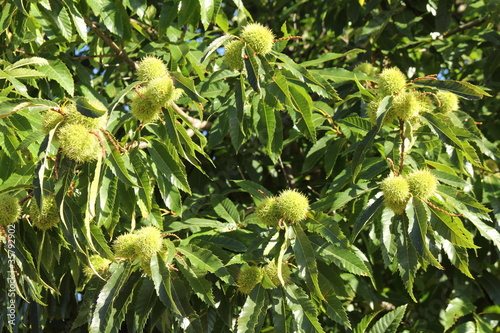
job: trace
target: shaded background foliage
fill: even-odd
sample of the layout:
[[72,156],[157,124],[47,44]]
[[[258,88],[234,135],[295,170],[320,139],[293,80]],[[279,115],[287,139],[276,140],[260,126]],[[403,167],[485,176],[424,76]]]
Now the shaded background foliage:
[[[449,331],[493,332],[500,315],[498,240],[500,208],[498,170],[500,63],[499,5],[497,1],[195,1],[89,0],[76,3],[61,0],[25,1],[4,1],[1,16],[2,87],[0,116],[9,115],[25,96],[42,100],[44,107],[25,109],[2,119],[0,191],[15,191],[21,197],[36,191],[36,176],[44,150],[40,110],[59,105],[74,95],[98,99],[113,113],[107,128],[121,145],[143,139],[155,143],[145,151],[132,150],[122,158],[107,142],[108,156],[97,193],[92,187],[96,166],[81,165],[78,176],[74,175],[75,165],[63,159],[57,181],[52,178],[53,162],[49,161],[44,185],[62,204],[64,227],[42,233],[22,219],[17,232],[19,265],[25,279],[19,278],[20,292],[30,303],[18,299],[18,329],[54,331],[68,329],[87,331],[87,319],[93,331],[117,331],[122,324],[130,330],[145,325],[148,330],[181,329],[177,315],[160,293],[169,288],[158,281],[172,279],[172,290],[194,289],[178,301],[187,307],[181,315],[200,321],[190,329],[198,332],[198,324],[215,332],[228,330],[238,318],[250,328],[263,326],[262,331],[299,326],[306,331],[316,331],[315,315],[325,331]],[[473,117],[481,131],[492,143],[474,144],[489,169],[473,168],[456,152],[443,163],[443,147],[428,128],[417,134],[413,166],[422,166],[419,155],[449,167],[447,179],[491,211],[471,211],[491,218],[488,239],[469,222],[464,223],[479,249],[466,249],[464,254],[438,256],[443,271],[431,266],[417,271],[411,284],[417,303],[408,293],[408,284],[382,257],[378,227],[368,225],[352,244],[348,244],[358,217],[372,202],[376,192],[369,181],[377,182],[391,171],[381,154],[390,141],[397,145],[397,133],[386,129],[372,142],[359,177],[366,189],[343,200],[341,193],[349,194],[349,179],[338,176],[352,167],[353,151],[374,125],[364,121],[368,99],[354,78],[353,69],[364,61],[379,69],[396,66],[413,79],[437,73],[439,79],[466,80],[485,89],[491,97],[472,100],[461,99],[461,109]],[[308,194],[316,215],[304,225],[304,244],[330,250],[317,220],[335,230],[341,252],[360,267],[329,261],[325,253],[303,252],[317,257],[318,263],[292,257],[301,255],[296,250],[285,253],[296,266],[293,285],[304,289],[307,295],[291,287],[269,291],[257,287],[248,298],[236,292],[234,279],[242,263],[264,264],[264,258],[278,256],[281,245],[303,234],[298,229],[274,234],[259,224],[251,213],[259,198],[258,189],[275,194],[290,186]],[[299,112],[273,112],[277,120],[263,125],[254,81],[224,69],[223,45],[201,62],[213,41],[228,33],[238,35],[241,27],[252,20],[270,27],[278,37],[298,35],[302,38],[279,42],[276,47],[284,56],[259,60],[262,93],[268,98],[277,91],[269,88],[280,73],[287,77],[287,84],[309,95],[314,110],[308,118]],[[182,271],[168,271],[153,263],[154,283],[130,265],[116,265],[114,277],[124,292],[117,291],[118,302],[88,308],[101,295],[106,282],[97,278],[85,279],[82,272],[92,252],[113,259],[109,246],[116,237],[137,225],[153,224],[184,239],[180,243],[172,238],[169,246],[177,248],[183,259],[167,258]],[[182,108],[165,111],[165,126],[148,126],[138,133],[136,121],[129,115],[126,94],[134,88],[136,62],[150,53],[165,60],[184,96],[177,102]],[[292,292],[300,306],[288,304],[291,310],[302,312],[303,324],[280,324],[276,302]],[[324,93],[317,84],[307,85],[298,82],[294,66],[284,55],[328,81],[337,93]],[[28,67],[40,72],[8,73],[8,64],[38,56],[49,62]],[[329,302],[322,304],[309,273],[334,293]],[[216,310],[195,297],[210,282],[210,293],[221,305]],[[168,151],[172,135],[179,138],[170,154],[175,163],[153,157],[152,150]],[[155,290],[162,299],[141,310],[132,306]],[[253,303],[273,305],[272,315],[242,310]],[[99,202],[94,222],[89,220],[86,209],[92,196]],[[189,256],[190,251],[208,257],[209,267],[202,267]],[[219,262],[206,251],[214,253],[229,271],[217,274]],[[266,252],[267,242],[278,242],[276,249]],[[86,247],[88,229],[95,247]],[[304,123],[305,118],[313,124],[314,134]],[[118,326],[111,320],[116,305]],[[78,196],[67,196],[68,190],[76,188]],[[198,127],[192,137],[187,136],[190,127]],[[6,300],[6,286],[2,286],[2,300]],[[140,182],[140,190],[129,185]],[[132,298],[122,299],[127,290]],[[159,173],[153,165],[164,166]],[[74,294],[86,295],[80,301]],[[296,233],[287,239],[286,232]]]

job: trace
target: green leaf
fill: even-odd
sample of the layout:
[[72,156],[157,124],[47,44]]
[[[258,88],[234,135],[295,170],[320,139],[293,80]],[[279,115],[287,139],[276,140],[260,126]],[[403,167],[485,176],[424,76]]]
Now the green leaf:
[[295,256],[296,256],[297,264],[299,271],[299,276],[305,280],[310,291],[315,293],[318,298],[323,298],[321,290],[319,286],[319,277],[314,250],[309,239],[303,230],[300,224],[294,224],[293,227],[296,237],[292,244]]
[[345,53],[325,53],[318,57],[318,59],[317,59],[301,62],[300,65],[304,67],[315,66],[319,65],[325,62],[333,60],[344,57],[354,56],[360,53],[362,53],[366,52],[366,50],[358,49],[352,49]]
[[[26,68],[16,68],[18,69],[5,70],[5,73],[14,78],[19,79],[33,79],[46,77],[45,73],[32,69]],[[2,78],[1,75],[0,78]]]
[[444,311],[440,313],[440,322],[444,327],[445,331],[449,330],[456,322],[460,318],[473,312],[477,308],[469,299],[465,298],[456,297],[450,301],[448,305]]
[[465,275],[471,279],[474,279],[469,269],[469,259],[466,247],[465,248],[453,245],[452,243],[445,239],[441,239],[443,249],[451,263],[461,271]]
[[181,315],[180,311],[176,305],[172,294],[171,279],[170,272],[162,258],[161,254],[157,253],[157,255],[152,257],[150,264],[152,276],[152,278],[156,292],[158,296],[164,305],[171,309],[175,314]]
[[312,110],[312,100],[308,93],[302,87],[292,84],[288,85],[290,92],[290,99],[295,110],[300,113],[305,124],[306,128],[305,136],[314,143],[316,140],[316,132],[315,127],[313,123]]
[[40,57],[30,57],[28,58],[24,58],[19,60],[12,64],[5,67],[4,70],[10,70],[21,67],[28,66],[36,66],[49,65],[49,61],[45,59]]
[[14,77],[13,77],[6,72],[0,70],[0,79],[3,78],[7,79],[12,85],[17,92],[21,95],[27,97],[27,87],[22,83]]
[[199,218],[191,218],[183,221],[175,221],[169,224],[165,229],[165,231],[171,232],[171,233],[191,228],[207,228],[219,230],[228,230],[228,224],[216,220],[212,220]]
[[367,332],[367,330],[370,324],[378,315],[381,311],[379,310],[380,311],[373,312],[365,315],[358,324],[354,330],[354,332],[352,333],[363,333]]
[[220,195],[221,196],[213,196],[211,199],[211,203],[215,212],[222,218],[228,222],[237,225],[240,221],[240,216],[237,208],[232,201],[225,197]]
[[424,79],[420,79],[411,83],[414,85],[435,88],[448,91],[453,93],[461,97],[471,100],[475,100],[480,99],[484,96],[492,97],[482,89],[466,81],[444,80]]
[[32,183],[34,175],[35,169],[35,164],[30,164],[24,166],[15,172],[9,175],[9,177],[2,182],[0,178],[0,192],[6,192],[11,191],[17,189],[21,189],[29,187]]
[[462,222],[459,217],[449,215],[431,206],[430,208],[433,214],[431,221],[435,230],[439,233],[441,237],[445,238],[453,244],[461,247],[470,248],[479,248],[474,244],[473,237],[470,233],[464,226]]
[[125,184],[129,186],[137,186],[133,181],[128,171],[127,164],[130,168],[130,161],[127,155],[121,155],[119,151],[112,147],[108,145],[107,150],[108,154],[106,159],[104,159],[105,163],[109,166],[113,173]]
[[313,144],[313,145],[309,150],[305,158],[304,163],[302,167],[302,173],[310,170],[316,165],[318,161],[325,157],[326,153],[325,152],[326,149],[335,138],[337,136],[331,135],[325,135]]
[[106,285],[102,288],[96,301],[96,305],[90,326],[90,333],[98,333],[105,332],[106,324],[109,319],[109,315],[112,311],[112,303],[123,284],[127,280],[122,277],[125,276],[128,278],[131,270],[125,270],[124,266],[119,266],[107,281]]
[[234,36],[230,35],[223,35],[213,40],[205,50],[203,55],[201,59],[200,58],[200,63],[202,63],[214,52],[218,49],[227,41],[234,38]]
[[154,139],[156,140],[151,140],[148,150],[154,163],[155,163],[161,173],[175,186],[188,193],[192,193],[190,187],[185,170],[185,168],[179,157],[178,153],[169,141],[161,141]]
[[190,261],[193,266],[199,269],[207,271],[213,273],[227,283],[233,283],[233,279],[229,272],[223,264],[221,260],[215,255],[211,251],[192,245],[181,245],[176,249]]
[[194,101],[198,103],[206,103],[207,101],[206,99],[199,95],[199,94],[196,90],[193,80],[189,78],[187,78],[180,73],[178,72],[173,72],[169,74],[175,78],[174,82],[176,87],[183,89],[183,90],[188,96],[190,98]]
[[349,202],[354,199],[359,197],[364,194],[373,190],[380,185],[376,182],[366,182],[351,186],[350,188],[342,192],[338,193],[333,192],[328,194],[326,197],[310,205],[312,210],[322,210],[326,209],[335,210],[339,209],[343,207]]
[[447,143],[461,150],[465,155],[468,160],[476,166],[481,167],[481,162],[474,148],[466,141],[457,137],[455,133],[455,127],[447,122],[444,115],[438,115],[426,112],[422,115],[427,121],[431,127],[438,135],[443,142]]
[[353,243],[362,229],[378,214],[383,207],[383,197],[379,197],[379,198],[375,200],[371,200],[368,204],[369,206],[362,211],[358,216],[354,224],[353,229],[351,236],[351,243]]
[[391,311],[378,320],[368,332],[369,333],[395,333],[400,325],[404,316],[406,311],[407,305],[405,304]]
[[247,78],[250,85],[255,92],[260,94],[259,69],[260,67],[254,52],[250,47],[251,46],[245,45],[245,51],[247,56],[244,58],[244,62],[247,73]]
[[292,284],[285,287],[287,305],[291,310],[294,316],[294,319],[297,323],[300,328],[306,332],[314,332],[319,333],[324,331],[317,317],[317,310],[315,306],[308,297],[306,293],[301,288],[294,284]]
[[354,183],[358,175],[362,168],[362,165],[368,151],[373,145],[373,141],[380,130],[383,124],[386,115],[388,110],[392,104],[392,98],[388,96],[381,101],[379,106],[377,110],[377,125],[372,128],[366,135],[359,144],[356,149],[353,156],[351,169],[352,171],[352,180]]
[[232,181],[242,189],[252,195],[253,197],[258,198],[263,198],[263,194],[269,197],[273,196],[273,194],[263,186],[249,180],[234,180]]
[[208,29],[209,25],[213,19],[216,12],[216,1],[214,0],[199,0],[200,4],[200,9],[201,21],[206,31]]
[[477,215],[467,211],[462,211],[464,217],[474,224],[484,238],[491,240],[496,247],[500,250],[500,233],[493,227],[488,225],[480,219]]
[[325,300],[323,304],[325,311],[326,315],[338,323],[351,329],[351,324],[347,314],[343,306],[341,301],[333,294],[329,294],[325,296]]
[[134,294],[134,299],[132,303],[133,304],[134,328],[137,332],[143,331],[145,325],[148,319],[149,315],[152,311],[158,299],[155,292],[153,280],[149,279],[143,279],[142,283],[139,288]]
[[203,276],[199,272],[195,272],[191,267],[185,266],[182,260],[177,260],[178,264],[177,266],[189,284],[189,285],[200,299],[204,302],[209,305],[215,305],[215,301],[212,290],[212,284]]
[[50,60],[48,65],[45,65],[38,67],[38,70],[46,74],[47,77],[55,81],[71,96],[73,96],[75,88],[74,83],[73,77],[71,73],[67,67],[62,61],[58,60]]
[[338,221],[334,218],[326,214],[322,213],[316,213],[314,217],[307,220],[307,229],[308,231],[317,233],[329,242],[336,245],[343,247],[347,246],[347,239],[340,227]]
[[74,2],[70,1],[62,0],[63,3],[69,11],[71,19],[76,30],[78,34],[82,39],[85,42],[87,42],[87,26],[83,17],[76,7]]
[[[398,269],[406,289],[408,293],[414,302],[417,302],[413,292],[413,287],[415,279],[416,272],[418,267],[418,261],[417,254],[414,247],[410,243],[407,236],[405,231],[396,236],[397,250]],[[402,217],[404,226],[402,227],[405,229],[408,222],[404,220],[406,217]]]
[[264,316],[267,310],[266,299],[267,301],[266,291],[261,284],[257,284],[250,293],[247,297],[245,303],[242,308],[239,314],[237,322],[237,333],[260,332],[260,327],[262,323],[261,317]]
[[362,259],[354,252],[347,249],[336,246],[325,242],[315,237],[311,237],[311,242],[315,250],[316,255],[323,260],[328,263],[333,263],[342,269],[356,275],[367,276],[371,276],[371,272]]
[[275,116],[275,110],[271,108],[267,105],[263,99],[260,99],[256,108],[259,116],[258,128],[259,132],[259,139],[263,144],[266,148],[268,154],[274,153],[273,146],[274,137],[277,124],[277,120]]

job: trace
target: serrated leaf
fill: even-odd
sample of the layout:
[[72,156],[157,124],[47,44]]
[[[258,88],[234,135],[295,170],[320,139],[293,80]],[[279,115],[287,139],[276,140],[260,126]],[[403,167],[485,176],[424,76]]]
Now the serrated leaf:
[[5,67],[4,70],[10,70],[21,67],[28,66],[36,66],[49,65],[49,63],[46,59],[39,57],[31,57],[27,58],[24,58],[19,60],[12,64]]
[[[16,68],[18,69],[5,70],[5,73],[16,79],[33,79],[46,77],[46,74],[36,70],[27,68]],[[0,78],[2,78],[1,75]]]
[[245,303],[242,308],[239,314],[237,322],[237,333],[260,332],[260,317],[264,315],[267,310],[266,301],[266,291],[261,284],[257,284],[250,293],[247,297]]
[[400,325],[406,311],[407,305],[405,304],[391,311],[378,320],[369,331],[369,333],[395,333]]
[[351,324],[345,309],[344,308],[341,301],[333,294],[325,295],[325,301],[323,304],[325,308],[326,315],[338,323],[351,329]]
[[259,69],[260,67],[254,52],[250,47],[251,46],[246,45],[245,47],[246,57],[244,58],[244,62],[247,74],[247,78],[250,85],[255,92],[260,94]]
[[290,99],[292,103],[294,109],[301,114],[303,120],[306,127],[306,131],[304,134],[307,138],[313,142],[317,141],[316,140],[316,132],[312,116],[312,99],[302,87],[292,84],[288,85],[290,92]]
[[333,192],[329,193],[326,197],[310,205],[312,210],[322,210],[326,209],[335,210],[339,209],[343,207],[349,202],[354,199],[364,194],[373,190],[380,185],[376,182],[366,182],[364,183],[356,184],[352,186],[348,189],[342,192],[338,193]]
[[227,41],[234,38],[234,36],[230,35],[224,35],[217,38],[211,42],[204,52],[204,53],[201,59],[200,58],[200,63],[202,63],[214,52],[218,49]]
[[171,232],[171,233],[186,229],[193,228],[208,228],[218,230],[223,230],[228,228],[227,223],[223,223],[219,221],[199,218],[191,218],[186,220],[180,221],[175,221],[166,226],[165,231]]
[[353,229],[351,236],[351,243],[353,243],[362,229],[378,214],[383,207],[383,197],[379,197],[379,198],[368,203],[370,205],[363,210],[356,220],[354,224]]
[[62,61],[58,60],[51,60],[48,65],[45,65],[38,67],[38,70],[46,74],[47,77],[57,82],[70,96],[74,96],[74,82],[73,77],[71,73],[67,67]]
[[209,25],[212,21],[216,12],[216,1],[214,0],[199,0],[200,4],[200,11],[201,21],[206,31],[208,29]]
[[258,198],[263,198],[262,191],[264,195],[269,197],[273,196],[273,194],[263,186],[252,181],[248,180],[233,180],[233,182],[237,184],[240,188],[252,195],[253,197]]
[[462,247],[456,246],[446,239],[441,239],[442,243],[442,247],[448,258],[453,265],[457,268],[465,275],[471,279],[474,279],[469,269],[469,260],[468,256],[467,249]]
[[226,197],[222,196],[213,196],[211,199],[211,203],[215,212],[222,218],[228,222],[237,225],[240,221],[240,216],[238,212],[237,208],[233,202]]
[[300,224],[294,224],[293,227],[296,237],[292,244],[298,267],[300,277],[305,280],[310,292],[314,292],[319,299],[323,298],[319,285],[319,277],[314,250],[309,239],[303,230]]
[[448,305],[444,311],[440,313],[440,321],[446,331],[452,327],[456,322],[460,318],[473,312],[477,308],[469,299],[457,297],[451,300]]
[[317,310],[315,306],[308,297],[306,293],[301,288],[294,284],[285,287],[287,305],[291,310],[294,316],[294,320],[297,322],[298,326],[302,328],[306,332],[315,332],[319,333],[324,331],[317,317]]
[[322,213],[316,213],[314,218],[309,218],[307,221],[307,229],[308,231],[317,233],[329,242],[333,244],[343,246],[341,247],[347,246],[347,239],[340,227],[337,221],[330,216],[326,214]]
[[367,332],[367,330],[370,324],[381,311],[379,310],[380,311],[373,312],[365,315],[357,325],[353,333],[363,333]]
[[199,94],[196,90],[193,80],[187,78],[180,73],[178,72],[171,72],[173,73],[169,73],[175,78],[174,82],[176,87],[183,89],[184,92],[194,101],[198,103],[205,103],[208,101],[200,95]]
[[478,247],[474,244],[473,237],[470,233],[464,226],[462,222],[459,218],[455,216],[451,216],[434,208],[435,207],[430,207],[433,214],[432,223],[433,221],[434,228],[441,236],[449,241],[453,244],[459,246],[467,248],[476,248]]
[[29,97],[27,95],[27,87],[22,83],[18,80],[2,70],[0,70],[0,78],[4,78],[8,80],[12,85],[17,92],[21,95],[25,97]]
[[[408,238],[404,232],[396,236],[397,251],[398,269],[402,280],[408,293],[414,302],[417,302],[413,292],[413,286],[418,265],[418,261],[417,254],[414,248],[410,243]],[[408,221],[403,221],[403,225],[407,225]],[[404,215],[401,219],[405,219]]]
[[141,285],[135,294],[133,303],[134,328],[137,332],[143,331],[149,316],[158,299],[155,292],[153,280],[149,279],[144,279]]
[[494,228],[488,225],[480,219],[477,215],[467,211],[462,212],[465,218],[469,219],[475,226],[479,231],[481,235],[487,239],[491,240],[495,246],[499,249],[500,249],[500,233]]
[[300,65],[304,67],[315,66],[319,65],[325,62],[333,60],[344,57],[352,56],[357,55],[357,54],[366,52],[366,50],[358,49],[352,49],[345,53],[325,53],[318,57],[318,59],[311,60],[303,62]]
[[374,140],[381,128],[388,110],[392,104],[392,98],[388,96],[381,101],[377,110],[377,125],[372,128],[366,135],[359,144],[354,153],[352,160],[351,173],[352,171],[352,180],[354,183],[358,175],[362,168],[362,165],[368,151],[368,150],[372,148]]
[[365,263],[356,253],[344,248],[339,247],[328,243],[326,243],[322,240],[315,237],[311,237],[311,242],[315,249],[316,255],[323,260],[328,263],[333,263],[342,269],[346,271],[356,275],[367,276],[371,276],[370,270],[368,268]]
[[71,19],[76,30],[78,34],[82,39],[85,42],[87,42],[87,30],[88,28],[83,17],[76,7],[74,2],[73,1],[69,1],[63,0],[63,3],[69,11]]
[[190,193],[191,191],[184,166],[179,157],[177,152],[171,143],[168,141],[151,140],[150,144],[147,149],[150,153],[152,158],[158,169],[172,184],[185,192]]
[[102,288],[96,301],[96,306],[94,311],[89,329],[90,333],[100,333],[105,331],[106,322],[110,318],[107,316],[111,309],[113,299],[116,297],[116,292],[120,290],[121,286],[124,282],[123,275],[130,275],[130,270],[125,270],[124,266],[119,266],[116,270],[107,281],[106,285]]
[[484,96],[492,97],[482,89],[469,83],[465,81],[445,80],[420,79],[411,83],[414,85],[435,88],[448,91],[453,93],[459,96],[467,99],[474,100],[480,99]]
[[446,122],[443,115],[437,115],[426,112],[422,114],[432,128],[444,142],[448,143],[459,149],[464,153],[466,158],[472,163],[476,166],[481,167],[481,162],[474,148],[466,141],[457,137],[454,131],[455,127],[452,125]]
[[138,186],[133,181],[129,173],[127,166],[128,164],[130,167],[130,161],[127,155],[121,155],[120,152],[113,147],[108,146],[107,149],[108,154],[106,159],[104,159],[105,162],[110,168],[117,177],[125,184],[129,186]]
[[335,135],[325,135],[317,141],[314,144],[309,150],[304,160],[304,163],[302,167],[302,173],[310,170],[316,165],[318,161],[325,157],[325,149],[329,146],[331,142],[335,140]]
[[266,148],[268,154],[273,154],[273,141],[277,123],[275,115],[275,110],[267,105],[262,98],[258,104],[256,108],[259,116],[258,128],[259,132],[259,139]]
[[186,245],[181,245],[176,249],[189,260],[194,267],[213,273],[227,283],[233,283],[233,279],[229,272],[218,257],[208,250],[194,246]]

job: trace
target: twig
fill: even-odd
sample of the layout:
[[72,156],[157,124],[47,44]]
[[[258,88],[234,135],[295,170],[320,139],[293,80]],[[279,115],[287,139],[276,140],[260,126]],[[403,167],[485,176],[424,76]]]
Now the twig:
[[396,177],[398,174],[397,169],[396,171],[395,165],[391,158],[386,158],[389,162],[391,165],[392,172],[393,172]]
[[86,56],[74,57],[71,59],[76,60],[83,60],[95,58],[115,57],[119,57],[119,55],[115,54],[107,54],[103,55],[92,55]]
[[89,134],[90,133],[94,135],[98,138],[101,147],[102,153],[102,157],[105,158],[106,156],[106,151],[104,141],[102,137],[98,132],[93,130],[89,130]]
[[163,238],[171,236],[177,238],[178,240],[182,240],[183,239],[178,236],[178,235],[171,233],[166,233],[162,235],[162,239]]
[[435,209],[450,216],[455,217],[460,217],[464,215],[462,214],[454,214],[447,212],[447,211],[440,208],[433,204],[429,201],[426,201],[426,204]]
[[298,39],[302,39],[302,36],[291,36],[287,37],[284,37],[277,39],[274,40],[275,43],[281,41],[285,40]]
[[84,18],[86,24],[114,51],[116,52],[117,56],[121,58],[130,65],[133,69],[137,69],[138,65],[132,60],[129,58],[125,51],[121,48],[107,36],[100,30],[97,23],[93,22],[86,18]]
[[405,145],[404,140],[405,142],[404,125],[404,120],[400,119],[399,120],[400,134],[402,142],[401,143],[401,149],[400,156],[401,154],[400,161],[399,170],[399,174],[403,174],[402,173],[404,167],[405,151]]
[[120,146],[113,137],[111,133],[108,131],[104,129],[101,129],[101,133],[102,132],[107,136],[109,140],[118,151],[122,153],[126,151],[126,149]]
[[478,18],[472,21],[466,23],[448,32],[444,33],[443,37],[448,37],[452,35],[456,34],[462,31],[473,27],[481,24],[487,21],[487,17],[482,17],[484,18]]

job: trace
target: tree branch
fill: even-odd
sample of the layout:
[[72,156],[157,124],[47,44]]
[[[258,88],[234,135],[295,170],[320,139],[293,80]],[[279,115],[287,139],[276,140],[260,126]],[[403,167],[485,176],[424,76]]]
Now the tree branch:
[[[172,108],[180,115],[188,121],[195,128],[199,130],[200,129],[208,129],[211,127],[211,123],[207,121],[202,121],[193,117],[189,116],[184,110],[175,103],[171,103]],[[186,130],[190,136],[194,135],[194,131],[190,129]]]
[[137,69],[137,65],[134,61],[129,58],[125,51],[121,48],[107,36],[100,30],[98,24],[95,22],[93,22],[86,18],[84,18],[87,25],[88,26],[118,55],[117,56],[121,58],[131,66],[134,70]]
[[443,34],[444,39],[445,38],[458,33],[462,31],[484,23],[487,19],[486,17],[482,17],[484,18],[479,18],[472,21],[466,23],[450,31]]

